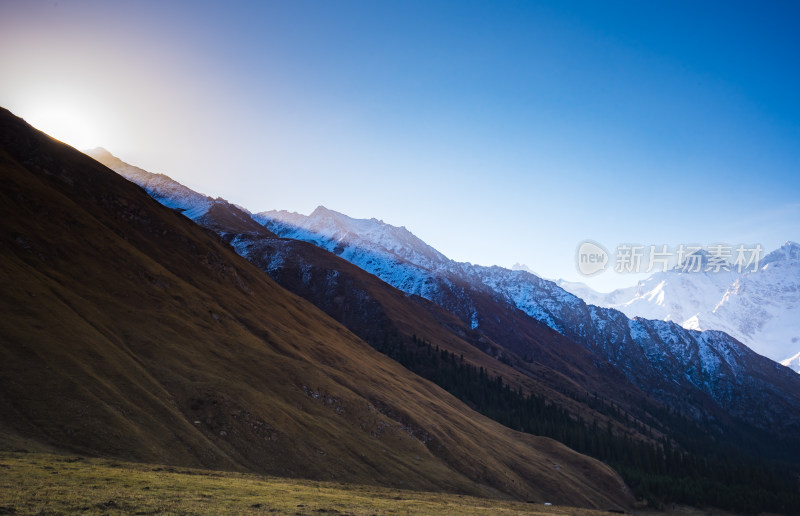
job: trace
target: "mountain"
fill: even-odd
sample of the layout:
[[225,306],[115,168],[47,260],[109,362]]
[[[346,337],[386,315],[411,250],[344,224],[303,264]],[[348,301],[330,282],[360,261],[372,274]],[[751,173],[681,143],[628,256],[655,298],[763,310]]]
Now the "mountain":
[[511,270],[515,271],[519,270],[527,272],[532,274],[536,273],[526,265],[518,262],[513,265],[512,264]]
[[605,294],[598,293],[581,283],[559,283],[562,287],[591,304],[617,309],[629,316],[672,321],[688,329],[724,331],[760,354],[777,361],[785,359],[800,352],[800,327],[796,324],[800,317],[800,245],[788,241],[780,248],[768,254],[760,260],[757,270],[746,270],[740,273],[732,266],[729,271],[713,271],[685,272],[679,268],[656,273],[632,287]]
[[799,373],[800,373],[800,352],[798,354],[790,358],[783,360],[781,364]]
[[[302,240],[280,237],[268,230],[236,234],[229,228],[219,228],[219,220],[236,220],[247,213],[232,204],[220,202],[231,214],[210,223],[208,218],[198,219],[199,223],[218,232],[244,257],[263,270],[281,285],[311,302],[376,348],[403,363],[419,353],[419,341],[431,342],[438,350],[460,357],[462,365],[485,371],[489,377],[501,377],[510,388],[541,397],[549,403],[583,419],[611,425],[618,431],[642,439],[641,433],[574,398],[574,392],[585,398],[587,391],[615,399],[638,400],[645,396],[611,367],[596,367],[598,359],[582,347],[506,305],[498,305],[489,292],[473,293],[473,304],[480,306],[483,313],[494,313],[485,324],[494,331],[479,331],[440,306],[420,296],[407,294],[331,252]],[[406,241],[392,248],[406,256],[433,257],[444,262],[446,258],[414,237],[404,228],[390,228],[381,236],[384,242],[391,242],[391,233],[395,232]],[[132,167],[103,152],[87,151],[105,164],[124,174]],[[169,198],[171,191],[181,191],[172,183],[166,182],[151,192],[158,199]],[[438,373],[425,366],[415,359],[416,372],[435,380]],[[147,172],[138,169],[138,173],[130,177],[143,185],[152,184],[152,180],[145,180]],[[389,259],[401,263],[412,263],[395,254]],[[320,207],[317,212],[345,217]],[[179,199],[171,199],[169,205],[180,205]],[[526,356],[518,355],[513,349],[524,350]],[[465,285],[451,285],[456,291]]]
[[177,211],[196,222],[220,233],[231,232],[238,234],[255,234],[265,236],[274,236],[261,225],[254,222],[250,214],[220,198],[214,198],[194,191],[163,174],[154,174],[124,162],[102,147],[83,151],[87,155],[102,163],[130,181],[142,187],[147,193],[161,204]]
[[[447,388],[494,418],[515,425],[441,379],[442,372],[419,367],[417,334],[432,338],[450,357],[467,354],[466,362],[489,368],[514,387],[545,396],[581,420],[605,421],[629,439],[673,438],[701,455],[723,444],[725,460],[731,460],[731,449],[778,458],[800,454],[797,438],[800,392],[797,375],[783,374],[784,368],[756,354],[724,333],[688,331],[674,324],[638,318],[631,320],[618,311],[589,306],[562,288],[525,271],[452,262],[402,227],[391,226],[375,219],[357,220],[319,206],[310,216],[276,210],[251,216],[266,226],[270,235],[222,233],[237,251],[289,289],[317,305],[381,351]],[[560,433],[560,439],[580,447],[580,441]],[[606,453],[590,446],[585,449],[592,453]],[[730,471],[730,464],[721,463],[720,469]]]
[[0,165],[3,181],[0,191],[0,282],[3,317],[0,323],[0,444],[4,449],[53,450],[152,462],[495,496],[508,496],[582,506],[621,507],[631,502],[619,477],[608,467],[549,439],[515,432],[478,414],[448,393],[381,354],[310,303],[286,291],[231,248],[223,238],[154,200],[142,189],[92,159],[52,139],[3,109],[0,113]]
[[[526,272],[454,262],[432,251],[427,244],[405,234],[406,230],[374,220],[358,221],[320,207],[309,216],[271,211],[253,216],[277,235],[302,239],[329,250],[409,294],[419,295],[446,309],[463,321],[521,357],[537,357],[529,339],[514,340],[510,328],[516,321],[497,322],[498,314],[519,311],[595,354],[595,371],[608,363],[639,389],[665,406],[741,443],[754,427],[760,432],[776,433],[793,441],[800,425],[800,390],[796,377],[788,376],[778,364],[760,356],[725,333],[690,331],[673,324],[639,318],[631,320],[618,311],[589,306],[557,285]],[[386,244],[387,236],[396,234],[413,247],[402,255],[394,251],[399,246],[395,243]],[[621,392],[611,398],[633,413],[637,411]],[[769,454],[778,458],[781,453],[774,448]],[[477,302],[489,298],[492,304]],[[767,448],[769,439],[761,439]],[[416,263],[415,256],[425,257]],[[796,442],[793,450],[800,452]]]
[[439,269],[450,263],[446,257],[416,237],[404,227],[391,226],[375,219],[367,220],[356,220],[320,206],[308,218],[296,213],[281,211],[257,213],[253,218],[281,237],[310,242],[335,254],[369,272],[405,292],[428,298],[433,294],[429,290],[433,285],[432,277],[425,271]]

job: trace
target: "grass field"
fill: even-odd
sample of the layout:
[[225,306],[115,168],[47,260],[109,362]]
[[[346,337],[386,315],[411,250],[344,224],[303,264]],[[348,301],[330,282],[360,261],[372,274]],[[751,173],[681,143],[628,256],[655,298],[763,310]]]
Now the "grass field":
[[393,514],[486,515],[529,514],[599,515],[604,513],[590,510],[487,499],[449,494],[389,489],[365,486],[306,481],[226,472],[172,467],[58,455],[3,452],[0,456],[0,514],[261,514],[350,514],[354,515]]

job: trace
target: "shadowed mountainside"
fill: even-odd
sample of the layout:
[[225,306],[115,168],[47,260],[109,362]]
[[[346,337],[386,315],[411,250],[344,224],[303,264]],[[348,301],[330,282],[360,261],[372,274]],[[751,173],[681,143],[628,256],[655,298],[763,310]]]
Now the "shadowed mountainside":
[[[376,219],[357,220],[319,206],[309,217],[282,211],[254,215],[223,200],[203,196],[161,174],[153,174],[125,163],[101,148],[88,154],[145,188],[150,195],[221,235],[234,248],[287,289],[309,300],[373,346],[416,373],[435,382],[478,411],[514,429],[551,437],[613,465],[630,481],[636,495],[657,504],[670,501],[754,511],[768,507],[781,512],[800,505],[793,481],[792,455],[797,449],[791,428],[798,414],[791,407],[794,375],[785,375],[788,385],[769,377],[776,367],[723,334],[700,334],[658,326],[658,321],[634,320],[620,326],[616,311],[588,315],[584,304],[552,283],[524,272],[452,262],[402,227],[390,226]],[[263,219],[271,230],[255,228],[240,221]],[[742,415],[762,428],[758,429],[737,418]],[[275,224],[269,216],[277,216],[286,222]]]
[[619,477],[605,465],[581,455],[552,440],[514,432],[478,414],[452,396],[379,353],[314,306],[282,288],[237,254],[219,237],[151,199],[143,190],[86,156],[42,134],[4,110],[0,112],[0,168],[3,178],[0,207],[0,282],[3,317],[0,326],[0,443],[7,448],[48,449],[163,463],[263,472],[280,475],[492,495],[503,494],[570,505],[611,507],[629,504],[630,499]]

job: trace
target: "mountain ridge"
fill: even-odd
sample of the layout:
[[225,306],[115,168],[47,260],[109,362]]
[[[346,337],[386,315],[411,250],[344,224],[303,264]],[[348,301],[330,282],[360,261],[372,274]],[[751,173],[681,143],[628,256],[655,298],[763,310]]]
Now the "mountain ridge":
[[[380,238],[396,229],[375,219],[354,219],[325,208],[314,210],[324,221],[308,221],[309,216],[280,211],[282,221],[260,215],[275,237],[260,238],[256,235],[225,236],[239,252],[291,290],[305,297],[357,332],[364,331],[346,312],[330,304],[333,299],[356,301],[359,311],[364,300],[377,300],[370,292],[341,288],[367,273],[402,291],[409,299],[436,304],[461,322],[453,326],[468,325],[457,331],[484,336],[470,343],[488,355],[534,377],[554,373],[538,366],[549,352],[576,359],[588,351],[593,358],[578,372],[573,368],[567,373],[573,383],[565,393],[577,403],[598,408],[592,400],[591,379],[606,378],[596,385],[602,388],[611,427],[625,421],[621,434],[636,439],[665,439],[661,431],[676,438],[693,453],[713,453],[719,477],[727,477],[731,450],[738,450],[735,456],[761,454],[768,461],[800,456],[800,444],[796,442],[798,395],[797,375],[781,375],[782,366],[758,356],[722,332],[691,332],[673,324],[640,319],[630,320],[618,311],[589,306],[554,283],[524,271],[459,263],[441,257],[433,261],[426,257],[424,267],[412,262],[424,253],[408,250],[402,258],[391,250],[397,244],[383,245]],[[402,355],[404,346],[420,346],[416,334],[405,343],[386,344],[364,336],[374,347],[414,368]],[[627,469],[628,478],[637,485],[641,474]],[[718,504],[729,496],[718,494],[708,498]],[[453,348],[445,348],[443,358],[453,357]],[[719,484],[708,494],[729,489]],[[676,463],[663,471],[684,468]],[[574,445],[583,446],[580,440],[566,439]],[[342,259],[351,262],[355,269],[346,267]],[[628,434],[629,429],[638,429],[642,434]],[[612,382],[608,374],[621,374]],[[518,425],[512,418],[503,424]]]
[[[537,362],[554,369],[548,374],[555,385],[542,385],[527,372],[521,373],[502,362],[512,360],[518,364],[525,362],[490,338],[486,338],[442,308],[424,298],[399,290],[334,253],[303,240],[253,233],[234,235],[227,229],[208,224],[207,218],[198,218],[197,222],[209,228],[218,230],[240,255],[248,259],[285,287],[311,301],[369,342],[375,343],[381,341],[386,328],[382,326],[385,315],[393,312],[404,313],[402,317],[389,317],[391,325],[407,337],[433,338],[444,349],[467,358],[467,362],[501,376],[515,388],[546,395],[577,412],[574,400],[564,397],[560,390],[583,391],[571,378],[583,376],[585,370],[596,368],[585,350],[568,341],[556,340],[559,335],[545,331],[532,321],[522,326],[513,326],[521,321],[512,322],[513,334],[505,333],[499,336],[542,342],[536,351]],[[616,385],[625,380],[616,374],[606,379],[605,384]],[[593,391],[608,394],[603,385],[596,382],[583,387],[591,387]],[[547,348],[555,342],[567,359]],[[502,326],[513,319],[504,313],[497,325]],[[606,417],[597,413],[583,415],[606,421]],[[484,297],[480,302],[487,306],[493,301]],[[391,257],[399,263],[411,263],[396,257]],[[294,216],[288,212],[283,212],[288,219]],[[162,190],[157,197],[168,193]],[[369,316],[361,320],[361,314]],[[413,327],[407,321],[415,321]],[[407,306],[398,310],[399,305]]]
[[[454,262],[412,235],[407,229],[395,227],[374,219],[354,219],[321,206],[308,216],[295,213],[272,211],[253,215],[254,219],[278,236],[306,241],[334,253],[406,293],[428,299],[454,313],[474,330],[481,330],[482,314],[474,304],[476,295],[498,296],[510,305],[561,334],[579,342],[615,365],[636,385],[659,396],[661,400],[695,414],[704,412],[693,405],[686,405],[683,394],[663,389],[676,380],[687,388],[697,388],[710,398],[710,404],[737,403],[732,393],[745,389],[739,372],[742,368],[736,357],[747,355],[746,361],[758,370],[759,392],[781,393],[770,385],[775,381],[786,383],[787,378],[771,379],[773,367],[729,338],[688,332],[678,327],[663,326],[655,320],[622,321],[621,315],[588,306],[579,298],[559,288],[557,284],[524,271]],[[779,403],[760,403],[759,410],[773,415],[762,418],[750,418],[744,402],[735,412],[757,426],[776,419],[776,415],[798,405],[798,389],[787,387],[788,393],[778,396]],[[800,424],[796,414],[782,425],[788,429]],[[721,369],[729,372],[721,378],[713,378]],[[524,357],[525,348],[518,348],[514,351]],[[711,352],[708,345],[718,346],[719,350]],[[688,352],[679,346],[688,346],[694,351]],[[612,340],[617,342],[613,348],[608,345]],[[682,374],[687,369],[695,373]]]
[[[487,288],[530,316],[569,338],[581,342],[621,369],[638,386],[658,395],[662,400],[697,414],[697,408],[688,407],[682,394],[667,395],[663,389],[676,380],[689,388],[697,388],[720,404],[725,397],[732,403],[737,403],[731,393],[745,389],[739,374],[731,374],[720,380],[711,379],[723,361],[729,371],[741,369],[737,363],[727,364],[728,350],[741,345],[730,339],[689,333],[677,326],[671,330],[679,335],[676,340],[664,338],[664,329],[655,320],[637,323],[647,325],[647,331],[636,331],[612,312],[593,309],[577,297],[559,288],[557,284],[524,271],[512,271],[495,266],[488,267],[442,260],[432,264],[427,261],[419,264],[392,260],[390,254],[376,241],[363,242],[367,237],[353,238],[349,230],[331,231],[329,227],[315,225],[310,216],[299,219],[302,230],[307,231],[315,227],[327,231],[307,234],[286,227],[287,221],[269,219],[270,211],[259,215],[267,228],[280,236],[299,237],[334,252],[354,263],[407,293],[419,295],[448,308],[448,294],[442,294],[463,280],[477,288]],[[785,428],[795,428],[800,422],[797,415],[799,389],[787,386],[786,405],[775,409],[774,414],[761,420],[749,416],[744,404],[735,412],[755,425],[764,425],[765,420],[776,421],[777,413],[795,414]],[[748,356],[747,361],[759,370],[757,382],[763,387],[759,391],[781,392],[766,386],[775,381],[781,383],[794,382],[779,375],[774,380],[773,367],[746,348],[740,352]],[[473,328],[481,328],[481,313],[464,305],[459,314],[463,320],[470,320]],[[645,358],[651,351],[653,337],[658,343],[658,357],[670,357],[666,362]],[[687,354],[674,348],[679,342],[686,346],[690,342],[695,351]],[[710,344],[720,346],[720,353],[699,353]],[[685,376],[682,371],[688,367],[697,374]],[[761,406],[760,411],[770,412],[770,408]],[[614,348],[607,343],[616,341]],[[692,367],[691,361],[700,361]]]
[[5,447],[27,446],[162,463],[417,488],[423,487],[490,496],[549,499],[566,504],[589,506],[625,506],[631,502],[619,477],[605,465],[578,454],[552,440],[516,433],[474,412],[446,392],[386,358],[308,302],[285,290],[240,256],[221,237],[152,199],[146,191],[86,156],[50,138],[4,110],[0,112],[0,165],[4,176],[0,223],[4,320],[0,324],[1,445]]
[[559,282],[561,286],[582,298],[588,303],[619,310],[631,317],[639,316],[654,319],[673,321],[688,329],[725,331],[758,353],[779,362],[797,353],[800,348],[800,334],[794,322],[800,318],[800,244],[788,241],[780,247],[770,252],[760,260],[758,270],[738,272],[732,265],[729,271],[713,271],[686,272],[677,267],[665,272],[658,272],[632,286],[601,295],[582,283]]

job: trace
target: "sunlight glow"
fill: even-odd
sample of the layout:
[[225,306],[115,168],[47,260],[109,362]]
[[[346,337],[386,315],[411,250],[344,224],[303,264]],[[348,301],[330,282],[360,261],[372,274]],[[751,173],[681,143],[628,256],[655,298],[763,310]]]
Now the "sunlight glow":
[[87,113],[81,109],[68,107],[63,105],[52,105],[43,107],[25,115],[26,121],[49,135],[79,150],[87,149],[99,146],[105,143],[97,133]]

